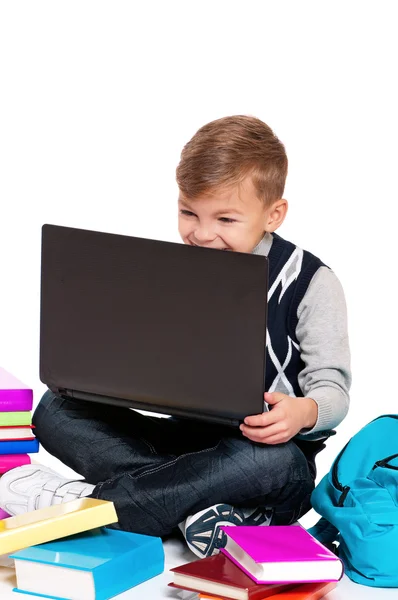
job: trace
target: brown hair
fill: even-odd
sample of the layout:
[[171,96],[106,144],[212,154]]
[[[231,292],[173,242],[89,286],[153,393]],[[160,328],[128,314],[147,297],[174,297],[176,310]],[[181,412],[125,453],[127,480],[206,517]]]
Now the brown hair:
[[194,199],[200,195],[214,191],[221,187],[239,184],[246,176],[251,175],[258,197],[268,204],[282,197],[287,173],[288,162],[284,146],[274,134],[270,127],[256,117],[236,115],[223,118],[213,121],[200,128],[182,150],[180,162],[176,171],[176,179],[181,192],[187,198]]

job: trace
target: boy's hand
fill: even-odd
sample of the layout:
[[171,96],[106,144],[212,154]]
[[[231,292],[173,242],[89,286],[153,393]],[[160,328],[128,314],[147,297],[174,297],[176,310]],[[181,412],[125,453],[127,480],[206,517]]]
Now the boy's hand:
[[278,392],[264,393],[264,399],[268,404],[273,405],[272,410],[258,415],[249,416],[244,419],[244,424],[239,426],[244,436],[255,442],[266,444],[277,444],[286,442],[296,435],[299,431],[305,428],[311,428],[315,425],[318,414],[318,407],[314,400],[310,398],[294,398]]

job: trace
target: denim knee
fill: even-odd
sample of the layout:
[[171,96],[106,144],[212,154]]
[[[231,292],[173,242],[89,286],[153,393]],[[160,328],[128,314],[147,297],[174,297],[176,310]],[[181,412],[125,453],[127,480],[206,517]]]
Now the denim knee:
[[275,462],[279,475],[283,480],[284,485],[289,486],[293,495],[295,489],[300,496],[308,495],[314,486],[314,482],[306,456],[304,454],[292,440],[286,444],[279,446],[279,454]]
[[310,497],[315,485],[314,478],[304,454],[293,442],[288,442],[283,450],[283,460],[284,468],[282,469],[285,482],[283,488],[283,490],[275,504],[275,509],[272,521],[272,525],[288,525],[294,523],[311,509]]
[[288,443],[277,446],[278,452],[276,463],[282,466],[284,472],[289,481],[293,481],[302,482],[311,479],[311,474],[309,468],[308,462],[304,454],[293,441],[289,441]]
[[257,447],[256,458],[257,465],[259,465],[258,474],[264,474],[265,479],[270,479],[274,482],[274,486],[282,487],[286,485],[294,485],[294,483],[301,484],[311,479],[311,476],[306,458],[302,451],[292,441],[282,444],[264,446],[260,448]]

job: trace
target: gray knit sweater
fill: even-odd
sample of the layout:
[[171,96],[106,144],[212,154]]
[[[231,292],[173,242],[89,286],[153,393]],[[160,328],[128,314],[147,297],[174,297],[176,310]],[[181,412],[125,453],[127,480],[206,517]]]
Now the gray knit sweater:
[[[299,433],[316,439],[316,432],[333,429],[342,421],[348,412],[349,402],[349,391],[351,382],[350,355],[347,328],[347,315],[345,299],[341,284],[332,270],[322,266],[316,271],[297,310],[298,321],[296,333],[300,348],[300,354],[305,366],[298,376],[298,381],[304,396],[312,398],[318,404],[318,419],[312,430],[304,430]],[[267,233],[252,253],[268,256],[274,239]],[[276,385],[276,391],[286,392],[284,387]]]

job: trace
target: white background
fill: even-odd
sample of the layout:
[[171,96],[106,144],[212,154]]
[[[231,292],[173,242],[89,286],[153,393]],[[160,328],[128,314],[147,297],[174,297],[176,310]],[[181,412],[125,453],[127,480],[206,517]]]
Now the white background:
[[285,144],[291,165],[285,194],[290,203],[290,213],[279,233],[321,257],[339,275],[347,295],[354,381],[350,413],[319,459],[319,473],[323,476],[338,451],[355,431],[378,414],[398,411],[398,395],[396,390],[397,352],[396,246],[397,208],[397,39],[394,1],[233,2],[119,1],[6,1],[0,3],[0,364],[34,388],[36,403],[45,389],[38,377],[40,253],[41,226],[45,222],[174,241],[178,241],[175,172],[182,146],[205,122],[230,114],[252,114],[267,122]]

